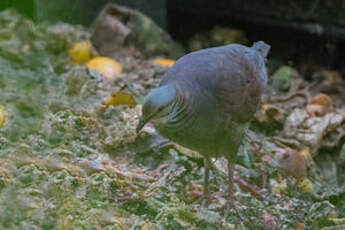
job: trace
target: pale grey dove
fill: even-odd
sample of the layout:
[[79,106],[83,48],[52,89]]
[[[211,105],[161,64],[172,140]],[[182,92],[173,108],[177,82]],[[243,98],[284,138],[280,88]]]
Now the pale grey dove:
[[265,60],[270,48],[266,43],[260,41],[255,43],[250,48],[239,44],[234,44],[213,48],[205,49],[190,53],[181,58],[164,74],[159,87],[151,91],[144,101],[142,111],[142,118],[138,126],[139,131],[147,122],[151,122],[160,134],[183,146],[199,152],[204,158],[205,167],[204,198],[209,197],[208,183],[210,158],[224,156],[228,161],[229,192],[228,201],[229,206],[233,204],[233,172],[238,150],[248,125],[258,106],[267,82],[267,75],[265,65]]

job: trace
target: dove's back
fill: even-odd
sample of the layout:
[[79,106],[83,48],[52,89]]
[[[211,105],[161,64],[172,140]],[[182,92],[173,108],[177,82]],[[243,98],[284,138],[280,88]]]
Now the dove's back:
[[[248,122],[249,122],[256,110],[267,81],[267,76],[265,66],[265,58],[270,47],[263,42],[259,42],[250,47],[235,44],[219,47],[206,49],[194,52],[184,56],[175,63],[166,73],[161,81],[161,85],[175,84],[179,90],[180,97],[185,103],[185,111],[181,110],[181,114],[190,119],[189,126],[180,126],[186,130],[175,129],[172,123],[169,130],[163,130],[168,136],[172,136],[172,139],[200,152],[209,152],[216,151],[212,154],[220,155],[227,154],[224,152],[236,152],[242,138]],[[182,115],[179,120],[183,121]]]

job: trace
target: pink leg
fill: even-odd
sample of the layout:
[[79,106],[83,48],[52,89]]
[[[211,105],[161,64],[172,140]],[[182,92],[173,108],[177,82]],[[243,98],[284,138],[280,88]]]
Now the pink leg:
[[228,184],[228,200],[231,205],[233,205],[233,189],[234,181],[233,176],[234,168],[235,164],[229,161],[228,162],[228,181],[229,179]]
[[230,208],[235,208],[234,204],[233,189],[234,182],[233,178],[233,174],[235,165],[235,163],[229,160],[228,161],[228,194],[226,208],[225,213],[225,217],[229,215],[228,214],[230,210]]
[[204,158],[204,167],[205,171],[204,178],[204,189],[203,194],[204,196],[208,196],[209,194],[209,181],[208,183],[209,177],[210,161],[210,159],[208,158]]
[[205,171],[204,176],[204,183],[203,194],[196,202],[196,203],[200,203],[203,208],[207,207],[210,200],[209,183],[209,179],[210,163],[210,159],[207,157],[205,157],[204,160],[204,167]]
[[205,157],[204,160],[204,167],[205,171],[204,178],[204,184],[203,199],[201,205],[203,207],[207,207],[208,205],[210,193],[209,195],[209,179],[210,163],[210,159],[207,157]]

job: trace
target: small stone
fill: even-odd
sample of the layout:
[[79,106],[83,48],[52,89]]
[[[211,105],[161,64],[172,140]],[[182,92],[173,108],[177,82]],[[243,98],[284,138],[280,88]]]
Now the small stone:
[[308,105],[307,105],[306,109],[309,116],[316,117],[320,117],[324,116],[327,112],[327,110],[324,106],[316,104],[310,104]]
[[306,109],[309,115],[312,116],[323,116],[330,111],[331,111],[332,107],[332,100],[328,95],[321,93],[319,93],[312,98],[311,103],[307,105]]
[[316,95],[312,98],[311,103],[311,104],[315,104],[322,105],[326,107],[330,107],[332,105],[332,101],[331,97],[330,97],[326,94],[320,93]]
[[275,157],[277,160],[279,165],[278,166],[280,170],[282,170],[283,173],[288,176],[294,177],[296,180],[301,181],[306,177],[306,163],[304,158],[301,154],[301,153],[293,149],[288,148],[286,149],[281,149],[276,153]]

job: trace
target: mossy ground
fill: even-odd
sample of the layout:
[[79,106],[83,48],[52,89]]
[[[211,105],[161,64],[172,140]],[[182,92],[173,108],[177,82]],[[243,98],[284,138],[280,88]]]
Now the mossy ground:
[[[312,172],[315,194],[306,193],[297,187],[293,179],[283,178],[275,168],[268,164],[264,174],[276,184],[286,183],[289,187],[281,191],[267,185],[258,191],[263,193],[261,200],[237,186],[235,195],[238,212],[231,210],[230,215],[224,219],[224,208],[226,188],[226,178],[222,172],[221,160],[216,163],[211,175],[211,189],[215,197],[208,209],[202,209],[199,204],[193,203],[200,195],[203,175],[202,159],[182,154],[155,133],[143,133],[138,137],[135,130],[140,114],[140,104],[133,108],[122,106],[105,108],[102,103],[106,97],[121,89],[136,93],[136,97],[143,97],[152,88],[156,86],[165,69],[154,65],[150,61],[129,55],[120,61],[124,66],[124,73],[118,78],[112,80],[93,74],[85,67],[73,64],[68,56],[68,49],[75,42],[89,38],[88,30],[79,26],[64,24],[49,25],[45,24],[35,24],[12,10],[0,12],[0,103],[6,110],[5,124],[0,128],[0,229],[108,229],[163,229],[318,229],[340,225],[345,214],[344,205],[345,196],[342,164],[333,159],[329,160],[331,166],[337,168],[338,180],[330,187],[331,181],[324,181],[317,177],[330,168],[315,168],[320,171]],[[258,185],[263,174],[261,157],[257,155],[253,146],[247,143],[241,151],[235,174],[253,185]],[[255,121],[252,130],[261,130],[261,137],[281,130],[264,129],[267,123]],[[262,149],[267,154],[277,146],[268,142]],[[324,153],[333,157],[340,151],[335,148],[332,153]]]

